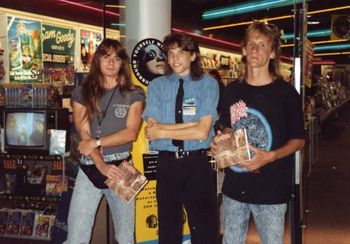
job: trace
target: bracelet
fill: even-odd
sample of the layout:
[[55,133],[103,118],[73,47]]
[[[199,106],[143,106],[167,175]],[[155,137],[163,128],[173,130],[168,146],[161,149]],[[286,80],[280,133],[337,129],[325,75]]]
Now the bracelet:
[[101,142],[100,138],[95,138],[96,142],[96,148],[101,148]]

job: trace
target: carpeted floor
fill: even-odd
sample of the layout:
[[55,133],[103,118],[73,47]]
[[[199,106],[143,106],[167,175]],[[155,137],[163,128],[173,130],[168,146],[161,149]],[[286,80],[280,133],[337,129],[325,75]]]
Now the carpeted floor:
[[332,117],[322,124],[318,148],[318,161],[313,167],[310,175],[306,180],[306,208],[308,212],[305,216],[304,244],[343,244],[350,243],[350,102],[338,113],[338,117]]

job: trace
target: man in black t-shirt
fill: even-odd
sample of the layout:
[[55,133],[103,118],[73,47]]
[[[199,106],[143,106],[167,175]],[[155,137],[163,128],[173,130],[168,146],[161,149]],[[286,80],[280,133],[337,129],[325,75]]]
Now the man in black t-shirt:
[[[294,160],[293,153],[301,148],[304,144],[304,129],[301,99],[295,88],[283,80],[279,74],[280,32],[276,26],[255,21],[247,30],[242,45],[243,53],[242,62],[246,66],[240,81],[233,82],[225,88],[222,96],[220,124],[224,131],[236,130],[242,128],[246,128],[252,159],[238,164],[225,169],[225,177],[222,190],[223,194],[223,206],[224,235],[223,244],[240,243],[245,243],[250,213],[253,214],[262,243],[267,244],[283,244],[284,218],[288,202],[291,196],[292,170]],[[211,151],[216,152],[216,147],[214,143]]]

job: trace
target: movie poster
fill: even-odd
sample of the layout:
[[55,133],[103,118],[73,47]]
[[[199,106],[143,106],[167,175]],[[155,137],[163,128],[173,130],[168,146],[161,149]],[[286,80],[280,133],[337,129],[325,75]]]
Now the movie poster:
[[88,72],[91,64],[92,58],[96,49],[103,39],[103,37],[102,33],[94,32],[85,30],[81,30],[80,32],[81,40],[81,50],[80,67],[79,71],[82,72]]
[[74,85],[74,49],[75,45],[76,31],[73,29],[49,25],[43,25],[42,29],[43,49],[43,56],[44,68],[43,72],[44,76],[44,81],[48,83],[59,86],[66,85]]
[[43,67],[42,58],[41,22],[33,20],[25,19],[11,16],[7,16],[7,20],[9,57],[9,68],[10,82],[27,83],[42,82],[42,71]]

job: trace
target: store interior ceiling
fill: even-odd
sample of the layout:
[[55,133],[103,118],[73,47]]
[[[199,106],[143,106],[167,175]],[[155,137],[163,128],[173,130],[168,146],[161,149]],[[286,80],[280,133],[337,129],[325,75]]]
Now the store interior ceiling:
[[[231,0],[172,0],[172,28],[178,29],[195,34],[200,42],[206,46],[219,48],[224,50],[241,51],[238,46],[226,45],[224,41],[239,44],[242,38],[248,23],[254,20],[266,20],[270,23],[276,24],[283,32],[286,38],[283,42],[282,53],[284,57],[293,57],[294,18],[287,16],[293,16],[295,2],[302,2],[298,0],[257,0],[253,1]],[[350,0],[306,0],[308,11],[307,24],[308,33],[313,33],[313,36],[308,36],[310,42],[315,43],[315,54],[321,53],[333,53],[332,55],[316,56],[315,59],[319,60],[332,61],[338,64],[350,64]],[[100,26],[104,23],[107,28],[117,29],[124,23],[120,23],[119,16],[120,9],[119,0],[1,0],[0,7],[9,8],[27,12],[59,18]],[[213,19],[205,19],[206,11],[214,10],[223,7],[234,7],[228,12],[237,14]],[[332,32],[334,21],[341,16],[338,27],[344,34],[340,37],[336,37]],[[285,6],[276,7],[270,2],[286,2]],[[238,9],[247,9],[247,13],[241,13]],[[103,16],[103,5],[107,13]],[[282,16],[282,19],[270,19]],[[258,9],[259,4],[265,7]],[[337,54],[343,51],[347,54]],[[329,50],[323,48],[331,46]],[[246,6],[253,3],[253,6]]]

